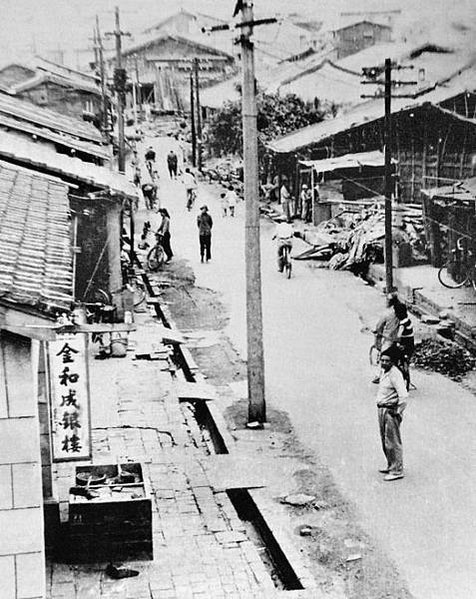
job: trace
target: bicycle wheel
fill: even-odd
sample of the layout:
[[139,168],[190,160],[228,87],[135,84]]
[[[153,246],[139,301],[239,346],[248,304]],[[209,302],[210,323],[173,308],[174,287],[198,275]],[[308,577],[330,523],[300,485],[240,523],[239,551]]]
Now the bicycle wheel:
[[289,279],[291,278],[292,270],[292,264],[289,258],[289,254],[287,257],[287,261],[285,266],[285,270],[287,278]]
[[165,260],[165,254],[163,248],[159,245],[155,245],[150,251],[147,256],[147,265],[150,270],[155,271],[159,269],[163,264]]
[[102,288],[91,286],[85,295],[83,301],[87,303],[94,303],[108,305],[112,305],[112,299],[110,294]]
[[454,289],[459,288],[465,285],[469,278],[469,271],[459,264],[451,261],[449,261],[438,270],[438,278],[441,284],[447,288]]

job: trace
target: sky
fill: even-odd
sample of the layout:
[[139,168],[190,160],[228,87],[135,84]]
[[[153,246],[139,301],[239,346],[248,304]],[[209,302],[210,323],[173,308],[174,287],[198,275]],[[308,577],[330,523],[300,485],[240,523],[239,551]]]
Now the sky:
[[[0,0],[0,13],[2,17],[0,27],[0,53],[2,63],[11,58],[18,59],[32,53],[43,53],[60,49],[67,51],[66,60],[72,67],[89,62],[92,58],[90,38],[97,13],[103,31],[111,31],[114,26],[114,6],[119,6],[121,13],[121,29],[136,33],[177,11],[180,7],[216,16],[227,20],[231,18],[236,0]],[[455,19],[465,23],[476,23],[476,2],[469,0],[296,0],[254,0],[255,12],[268,16],[287,13],[291,10],[310,15],[315,19],[330,18],[340,11],[364,9],[379,10],[401,8],[405,19],[410,23],[416,23],[416,28],[437,31],[441,28],[443,38],[449,21]]]

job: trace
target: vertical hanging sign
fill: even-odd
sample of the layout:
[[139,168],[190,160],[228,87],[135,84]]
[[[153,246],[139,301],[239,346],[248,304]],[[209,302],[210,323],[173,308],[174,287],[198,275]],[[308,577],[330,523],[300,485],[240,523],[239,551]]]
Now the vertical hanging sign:
[[49,343],[51,422],[53,457],[53,462],[90,459],[92,454],[91,439],[88,357],[87,350],[87,334],[59,334],[56,340]]

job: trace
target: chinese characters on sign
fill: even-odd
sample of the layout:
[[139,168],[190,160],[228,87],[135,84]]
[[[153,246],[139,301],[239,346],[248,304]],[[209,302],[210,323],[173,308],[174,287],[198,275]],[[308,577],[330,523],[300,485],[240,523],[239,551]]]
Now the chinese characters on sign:
[[51,386],[51,408],[53,461],[88,459],[91,455],[89,387],[87,357],[87,334],[66,334],[59,335],[55,341],[49,343],[49,355]]

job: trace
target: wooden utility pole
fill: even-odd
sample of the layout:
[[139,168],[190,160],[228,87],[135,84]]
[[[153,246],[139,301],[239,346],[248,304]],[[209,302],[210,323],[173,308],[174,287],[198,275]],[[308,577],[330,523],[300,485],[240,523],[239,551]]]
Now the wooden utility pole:
[[118,135],[118,169],[121,173],[125,173],[125,146],[124,123],[125,88],[125,81],[122,81],[122,56],[121,39],[122,33],[120,29],[120,22],[119,7],[115,7],[115,32],[114,30],[116,49],[116,77],[115,82],[116,86]]
[[196,112],[196,135],[197,139],[196,144],[196,165],[199,171],[201,170],[202,164],[202,135],[201,112],[200,97],[199,74],[199,59],[194,57],[194,72],[195,84],[196,104],[195,108]]
[[101,33],[100,29],[98,16],[96,14],[96,32],[97,54],[99,65],[102,104],[102,127],[103,133],[106,138],[109,138],[108,113],[108,100],[106,86],[106,80],[104,56]]
[[245,250],[246,272],[247,314],[247,364],[249,405],[248,416],[248,425],[263,424],[266,420],[265,384],[263,338],[261,282],[260,229],[258,195],[258,162],[256,88],[254,66],[254,47],[251,38],[253,27],[244,23],[253,23],[253,11],[251,2],[245,0],[241,2],[242,22],[242,29],[240,38],[242,63],[242,110],[243,132],[245,212]]
[[192,71],[190,74],[190,103],[191,125],[192,149],[192,163],[195,168],[197,164],[196,156],[197,158],[197,144],[196,137],[195,114],[195,104],[194,81],[194,75]]
[[392,167],[392,119],[391,108],[392,86],[392,67],[391,58],[385,59],[385,69],[384,73],[385,77],[384,94],[385,109],[384,120],[384,177],[385,199],[385,261],[386,283],[386,292],[390,293],[394,291],[393,273],[393,246],[392,223],[392,201],[394,182]]
[[139,111],[139,115],[141,114],[142,108],[142,100],[141,87],[139,73],[137,57],[136,55],[135,60],[135,74],[137,89],[136,93],[137,107]]

